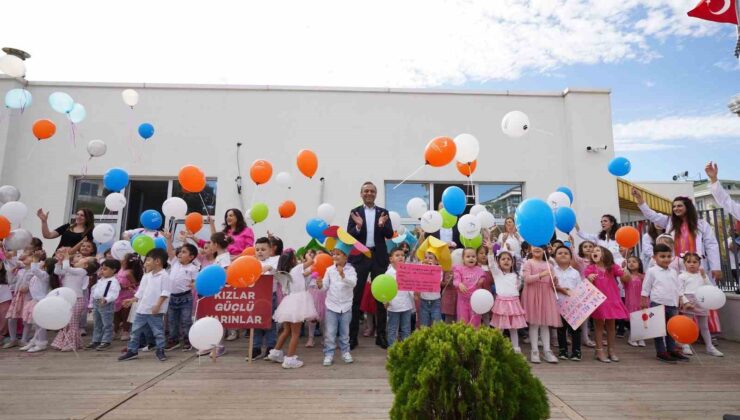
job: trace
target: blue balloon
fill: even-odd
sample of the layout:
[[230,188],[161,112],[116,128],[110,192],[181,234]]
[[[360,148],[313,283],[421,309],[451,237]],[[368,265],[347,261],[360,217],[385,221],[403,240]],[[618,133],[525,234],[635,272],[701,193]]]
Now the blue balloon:
[[167,245],[165,239],[161,237],[157,237],[154,241],[155,245],[155,248],[159,248],[165,250],[167,250]]
[[566,234],[572,231],[575,226],[576,222],[576,214],[571,208],[567,207],[559,207],[555,212],[555,220],[557,229]]
[[570,188],[563,186],[556,188],[556,191],[561,192],[562,192],[568,196],[570,200],[571,204],[572,204],[574,200],[574,196]]
[[115,241],[115,237],[114,239],[107,243],[100,243],[96,241],[95,242],[98,254],[103,254],[112,247],[112,245]]
[[139,135],[145,140],[149,139],[150,138],[154,135],[154,128],[152,124],[148,123],[144,123],[139,126],[138,131]]
[[143,212],[140,216],[140,223],[144,228],[152,230],[156,230],[160,228],[162,224],[163,220],[162,216],[158,211],[150,209]]
[[32,96],[30,92],[24,89],[13,89],[8,91],[5,97],[5,103],[6,107],[13,109],[24,109],[29,107],[32,103]]
[[323,220],[319,218],[314,218],[309,220],[306,224],[306,230],[309,235],[320,242],[322,242],[325,240],[325,236],[323,232],[329,227],[327,223]]
[[442,202],[446,211],[455,216],[459,216],[465,211],[467,200],[465,192],[460,188],[456,186],[450,186],[443,191],[442,198]]
[[85,119],[86,115],[86,111],[84,106],[78,103],[75,103],[71,111],[69,112],[68,117],[72,123],[79,123]]
[[570,241],[564,241],[564,245],[569,248],[571,248],[572,245]]
[[197,293],[203,297],[207,297],[215,295],[223,288],[226,282],[226,271],[220,265],[210,265],[199,272],[196,278],[195,285]]
[[49,97],[49,103],[52,108],[56,111],[63,114],[69,113],[73,109],[74,105],[74,101],[72,97],[68,94],[63,92],[53,92]]
[[529,198],[520,203],[515,213],[515,220],[516,226],[521,236],[529,243],[534,246],[543,246],[549,243],[555,231],[555,218],[552,210],[546,202],[540,199],[534,198]]
[[111,168],[105,173],[104,178],[104,184],[105,188],[111,191],[118,192],[124,189],[127,185],[129,181],[129,176],[127,172],[123,169],[119,168]]
[[609,164],[608,169],[611,174],[615,176],[624,176],[628,174],[631,169],[631,165],[630,161],[626,158],[622,157],[614,157]]

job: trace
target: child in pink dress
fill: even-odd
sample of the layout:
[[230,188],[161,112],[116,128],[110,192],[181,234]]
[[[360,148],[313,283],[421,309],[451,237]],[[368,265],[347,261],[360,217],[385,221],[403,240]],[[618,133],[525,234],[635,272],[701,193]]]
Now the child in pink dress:
[[123,307],[123,302],[134,297],[138,284],[143,276],[143,269],[141,261],[135,253],[130,253],[125,255],[121,262],[121,269],[115,274],[121,288],[114,305],[114,335],[120,333],[120,341],[128,341],[130,338],[130,324],[128,321],[131,307]]
[[[643,264],[640,258],[631,255],[626,261],[626,267],[631,277],[629,282],[624,283],[625,297],[625,306],[630,313],[640,310],[642,283],[644,276]],[[628,344],[634,347],[640,346],[645,348],[645,344],[644,340],[634,341],[629,339]]]
[[[603,246],[596,246],[591,255],[591,263],[586,269],[584,273],[587,279],[593,283],[607,298],[591,315],[595,322],[596,359],[605,363],[619,361],[614,348],[616,336],[615,319],[629,319],[629,313],[621,299],[616,277],[620,277],[622,282],[630,281],[630,275],[622,270],[622,268],[615,264],[611,252]],[[605,325],[607,330],[608,358],[603,354],[603,332]]]
[[518,340],[518,329],[527,327],[525,311],[521,304],[519,297],[519,290],[521,286],[521,280],[516,272],[514,258],[509,250],[500,250],[495,258],[493,253],[489,251],[488,260],[488,266],[492,275],[497,293],[491,315],[490,325],[502,331],[508,328],[513,349],[515,353],[521,353]]
[[545,361],[549,363],[557,363],[559,359],[551,352],[550,327],[561,327],[561,320],[557,305],[555,290],[558,281],[551,273],[551,269],[545,259],[544,249],[537,247],[531,247],[532,258],[523,263],[522,276],[525,285],[522,296],[522,302],[526,315],[526,319],[529,324],[529,336],[532,348],[530,357],[531,363],[540,363],[538,343],[540,337],[543,345],[543,356]]
[[453,284],[457,291],[457,303],[456,308],[457,316],[457,320],[471,325],[476,328],[480,327],[481,317],[472,310],[470,299],[474,291],[480,288],[485,278],[485,273],[482,268],[478,265],[478,259],[476,250],[472,248],[465,248],[463,252],[463,266],[457,266],[453,268]]

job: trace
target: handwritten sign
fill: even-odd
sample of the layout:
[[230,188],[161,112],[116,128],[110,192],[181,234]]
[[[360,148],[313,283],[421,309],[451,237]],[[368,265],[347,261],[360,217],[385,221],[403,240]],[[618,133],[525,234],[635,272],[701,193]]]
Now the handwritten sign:
[[270,329],[272,320],[272,294],[273,276],[263,274],[254,286],[246,288],[235,288],[227,285],[215,296],[204,298],[198,301],[196,319],[208,316],[217,318],[226,329]]
[[440,285],[442,273],[442,268],[439,266],[415,264],[399,264],[396,273],[396,279],[399,291],[428,292],[440,292]]
[[665,306],[659,305],[630,313],[630,340],[634,341],[666,336]]
[[575,288],[570,290],[571,295],[565,298],[561,297],[557,301],[560,315],[569,323],[573,329],[577,329],[606,299],[606,296],[588,281],[583,281]]

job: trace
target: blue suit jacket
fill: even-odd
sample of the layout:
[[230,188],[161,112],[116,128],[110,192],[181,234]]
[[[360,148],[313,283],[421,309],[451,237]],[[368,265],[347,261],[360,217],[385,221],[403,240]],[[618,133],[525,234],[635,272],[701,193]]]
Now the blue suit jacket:
[[[378,224],[379,219],[382,214],[388,214],[387,210],[375,205],[376,214],[374,228],[374,236],[375,248],[372,254],[372,259],[382,266],[387,266],[389,262],[388,256],[388,252],[385,241],[387,239],[391,239],[393,235],[393,229],[389,219],[382,228]],[[347,232],[349,233],[359,241],[366,245],[367,243],[367,219],[366,221],[364,206],[360,206],[351,210],[351,213],[356,213],[360,215],[363,220],[361,230],[357,230],[351,214],[349,216],[347,227]],[[365,257],[361,255],[350,257],[350,262],[358,261]]]

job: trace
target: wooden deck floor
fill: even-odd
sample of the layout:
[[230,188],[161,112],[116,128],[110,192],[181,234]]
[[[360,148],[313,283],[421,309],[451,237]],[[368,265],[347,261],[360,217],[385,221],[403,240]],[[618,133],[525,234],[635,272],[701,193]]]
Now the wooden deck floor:
[[[11,350],[0,350],[0,390],[3,396],[0,406],[0,419],[27,419],[94,418],[112,419],[193,418],[203,419],[266,418],[273,415],[328,419],[387,419],[393,396],[390,391],[384,366],[385,354],[366,338],[353,353],[356,362],[347,366],[340,361],[330,368],[321,367],[321,349],[299,348],[299,354],[307,365],[299,370],[283,370],[279,365],[264,361],[256,361],[250,366],[245,361],[246,341],[242,339],[229,345],[229,353],[215,362],[178,351],[168,353],[169,360],[163,363],[157,361],[152,353],[141,353],[138,361],[116,362],[117,352],[84,352],[78,357],[70,353],[46,352],[39,354],[29,354]],[[657,362],[651,349],[633,349],[624,344],[620,346],[622,362],[604,365],[588,357],[581,362],[562,362],[558,365],[539,365],[532,368],[549,390],[552,419],[615,419],[619,418],[670,419],[716,419],[727,413],[740,414],[740,344],[722,341],[720,347],[727,357],[714,358],[701,354],[690,362],[678,365],[665,365]]]

